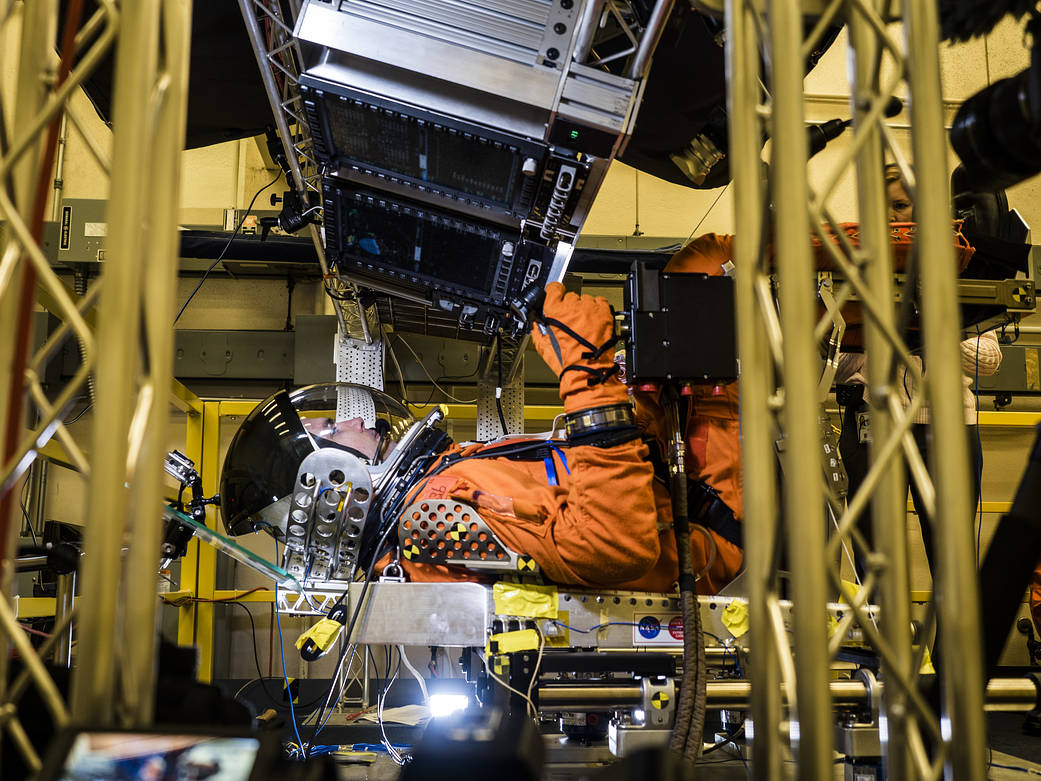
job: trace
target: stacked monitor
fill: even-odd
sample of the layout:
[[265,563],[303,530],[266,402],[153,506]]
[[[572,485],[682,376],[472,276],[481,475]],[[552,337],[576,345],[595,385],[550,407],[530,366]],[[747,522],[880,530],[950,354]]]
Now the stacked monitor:
[[452,312],[464,328],[490,334],[509,318],[510,305],[526,287],[562,278],[571,250],[611,159],[619,153],[631,133],[653,37],[652,25],[663,21],[646,15],[633,23],[648,40],[613,67],[588,65],[601,24],[602,3],[584,0],[501,0],[495,3],[435,0],[416,4],[395,0],[308,0],[298,16],[295,37],[305,68],[300,80],[304,111],[324,177],[322,190],[327,257],[339,274],[361,285]]

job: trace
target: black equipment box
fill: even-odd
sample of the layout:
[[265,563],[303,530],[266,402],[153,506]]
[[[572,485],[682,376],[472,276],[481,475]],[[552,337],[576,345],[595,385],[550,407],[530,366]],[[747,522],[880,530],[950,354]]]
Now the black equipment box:
[[635,262],[625,287],[625,304],[630,332],[626,345],[626,372],[628,381],[672,381],[707,383],[726,383],[738,378],[738,364],[736,350],[734,280],[730,277],[691,273],[668,272]]

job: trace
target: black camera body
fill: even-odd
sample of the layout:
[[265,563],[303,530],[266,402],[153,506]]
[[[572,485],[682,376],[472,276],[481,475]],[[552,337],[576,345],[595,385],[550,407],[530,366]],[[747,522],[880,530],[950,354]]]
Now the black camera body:
[[1031,62],[1028,68],[1011,77],[997,81],[966,100],[956,114],[950,133],[951,142],[966,171],[968,183],[978,192],[1004,189],[1041,173],[1041,47],[1041,20],[1034,15],[1027,24],[1027,32],[1032,40]]
[[671,272],[635,262],[626,283],[625,300],[629,332],[626,344],[626,364],[627,382],[654,382],[669,381],[720,384],[735,380],[739,376],[736,346],[734,282],[733,277]]

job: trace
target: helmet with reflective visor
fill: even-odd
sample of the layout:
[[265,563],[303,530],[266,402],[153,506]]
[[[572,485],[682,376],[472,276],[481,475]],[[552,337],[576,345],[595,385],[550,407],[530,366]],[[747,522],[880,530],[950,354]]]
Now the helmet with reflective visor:
[[381,391],[345,382],[306,386],[293,391],[279,391],[256,406],[240,426],[228,450],[223,466],[220,489],[222,517],[228,534],[235,535],[266,529],[280,538],[285,536],[291,498],[300,465],[308,455],[325,447],[351,454],[363,465],[380,464],[394,448],[397,441],[414,421],[404,406]]

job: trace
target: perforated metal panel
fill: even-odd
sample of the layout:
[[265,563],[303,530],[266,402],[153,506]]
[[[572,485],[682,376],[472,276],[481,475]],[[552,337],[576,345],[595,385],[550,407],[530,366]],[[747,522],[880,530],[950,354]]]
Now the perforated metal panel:
[[518,434],[524,432],[524,375],[523,358],[519,358],[520,363],[512,379],[501,388],[501,404],[507,430],[503,432],[496,402],[496,393],[497,383],[495,379],[482,379],[477,384],[477,423],[476,438],[481,441],[488,441],[507,434]]
[[323,448],[312,453],[303,460],[298,472],[286,534],[287,570],[306,585],[331,579],[343,580],[348,578],[356,561],[357,551],[372,494],[372,486],[369,473],[359,458],[333,448]]
[[532,574],[540,572],[538,566],[530,556],[519,554],[507,548],[476,511],[469,504],[448,500],[421,500],[408,507],[402,515],[399,527],[399,540],[403,556],[410,561],[436,564],[459,565],[473,569]]
[[[382,340],[374,340],[370,344],[362,340],[339,335],[337,340],[335,358],[337,381],[352,383],[380,390],[384,390],[383,365],[384,348]],[[375,410],[371,397],[366,393],[347,388],[342,388],[338,391],[337,406],[337,421],[360,417],[364,420],[366,426],[371,427],[375,424]]]

